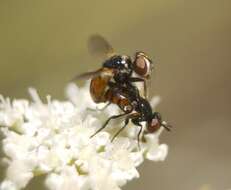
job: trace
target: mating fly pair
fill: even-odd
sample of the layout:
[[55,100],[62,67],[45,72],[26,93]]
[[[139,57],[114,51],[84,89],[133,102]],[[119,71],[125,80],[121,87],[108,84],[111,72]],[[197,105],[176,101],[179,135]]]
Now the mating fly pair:
[[[128,55],[116,55],[111,45],[100,35],[94,35],[90,37],[88,45],[90,53],[98,56],[105,57],[105,61],[103,63],[101,68],[95,71],[82,74],[75,77],[74,80],[85,79],[91,78],[90,89],[90,94],[95,103],[105,103],[118,105],[122,112],[120,115],[114,115],[107,119],[103,126],[96,131],[91,137],[95,136],[99,132],[105,128],[111,120],[116,118],[125,117],[124,124],[113,137],[112,142],[118,134],[128,125],[129,121],[140,128],[137,136],[138,144],[142,130],[142,126],[141,122],[146,122],[146,132],[150,133],[154,133],[162,126],[169,131],[171,126],[163,122],[160,113],[156,112],[152,112],[152,109],[147,99],[147,83],[151,75],[153,64],[146,54],[142,52],[137,52],[133,61]],[[143,83],[143,87],[144,91],[142,96],[136,85],[137,82]]]

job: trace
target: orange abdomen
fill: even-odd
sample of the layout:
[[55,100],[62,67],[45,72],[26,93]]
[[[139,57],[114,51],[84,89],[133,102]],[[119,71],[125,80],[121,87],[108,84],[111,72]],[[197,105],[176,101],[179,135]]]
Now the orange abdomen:
[[95,76],[97,77],[93,77],[90,84],[90,92],[91,96],[94,101],[94,102],[99,103],[105,102],[107,101],[105,97],[105,94],[108,87],[108,82],[110,81],[111,77],[109,76],[103,76],[105,77],[99,76]]

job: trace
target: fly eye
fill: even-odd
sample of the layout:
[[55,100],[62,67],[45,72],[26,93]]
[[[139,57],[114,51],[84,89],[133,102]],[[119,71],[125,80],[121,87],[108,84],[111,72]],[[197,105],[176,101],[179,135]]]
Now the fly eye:
[[139,51],[136,55],[135,59],[133,65],[134,63],[134,71],[139,75],[143,77],[148,77],[151,71],[151,62],[144,53],[140,52]]
[[161,126],[161,125],[158,119],[157,118],[153,118],[150,122],[148,122],[147,128],[148,132],[153,133],[157,131]]

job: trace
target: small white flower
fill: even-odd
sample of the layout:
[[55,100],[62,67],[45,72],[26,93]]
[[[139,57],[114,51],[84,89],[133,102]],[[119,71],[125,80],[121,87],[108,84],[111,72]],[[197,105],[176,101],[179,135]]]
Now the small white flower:
[[146,143],[145,148],[147,151],[145,157],[150,160],[155,161],[164,161],[167,155],[168,151],[168,146],[165,144],[163,144],[159,145],[158,139],[159,133],[164,129],[160,129],[160,131],[156,134],[150,134],[146,135]]
[[32,169],[34,166],[34,160],[33,160],[29,158],[27,159],[22,160],[16,159],[12,161],[7,169],[6,178],[10,181],[14,182],[14,183],[18,189],[24,188],[33,177],[33,174]]
[[[27,186],[31,179],[39,175],[46,174],[45,184],[49,190],[118,190],[129,181],[139,177],[139,174],[136,168],[143,162],[145,158],[155,161],[163,161],[167,155],[168,149],[167,145],[163,144],[159,145],[159,136],[162,129],[154,134],[149,134],[145,135],[145,142],[141,142],[141,147],[138,149],[137,136],[138,128],[130,123],[128,127],[112,142],[110,140],[121,125],[117,123],[112,124],[93,138],[89,138],[95,131],[101,127],[103,123],[109,116],[120,112],[116,105],[112,105],[102,111],[97,110],[104,105],[95,104],[92,100],[89,93],[89,82],[85,87],[79,88],[73,84],[69,84],[66,91],[69,101],[64,101],[52,100],[50,96],[47,96],[47,102],[43,103],[40,99],[35,89],[30,88],[29,92],[32,97],[32,102],[25,100],[13,100],[12,102],[7,98],[0,97],[0,130],[3,135],[2,145],[4,156],[1,160],[6,164],[6,173],[5,180],[0,183],[0,190],[20,190]],[[160,98],[156,97],[150,103],[155,107]]]
[[0,184],[0,189],[3,190],[10,190],[8,189],[12,190],[16,190],[19,188],[15,186],[17,185],[11,181],[7,180],[6,180],[4,181]]
[[88,178],[83,176],[81,177],[76,170],[75,166],[65,166],[60,173],[50,173],[47,178],[45,183],[48,189],[55,190],[79,190],[88,189],[87,186],[86,182]]

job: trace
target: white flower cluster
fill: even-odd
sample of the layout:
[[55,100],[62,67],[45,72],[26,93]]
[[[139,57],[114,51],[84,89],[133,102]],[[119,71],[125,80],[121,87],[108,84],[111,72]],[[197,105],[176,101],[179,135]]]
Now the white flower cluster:
[[[3,137],[1,142],[3,151],[3,156],[0,161],[6,165],[6,171],[5,178],[0,184],[0,190],[17,190],[25,188],[32,178],[41,175],[45,176],[45,184],[48,189],[53,190],[118,190],[130,180],[140,177],[136,168],[143,162],[144,158],[155,161],[163,161],[167,155],[168,149],[167,145],[163,144],[159,145],[159,136],[162,130],[161,128],[156,134],[149,134],[145,135],[146,142],[141,142],[140,148],[138,148],[137,137],[138,128],[130,124],[112,143],[110,140],[114,133],[120,128],[122,121],[118,122],[113,122],[104,131],[99,133],[94,138],[89,138],[96,130],[100,128],[104,121],[111,115],[119,113],[117,106],[110,106],[103,111],[96,110],[100,105],[93,103],[89,94],[89,84],[82,88],[78,88],[75,84],[70,84],[67,88],[67,95],[70,101],[63,101],[51,100],[50,96],[47,97],[47,103],[43,103],[34,89],[28,89],[33,100],[32,102],[25,100],[13,100],[12,102],[7,98],[0,97],[0,130]],[[155,98],[151,101],[156,104],[159,98]]]

